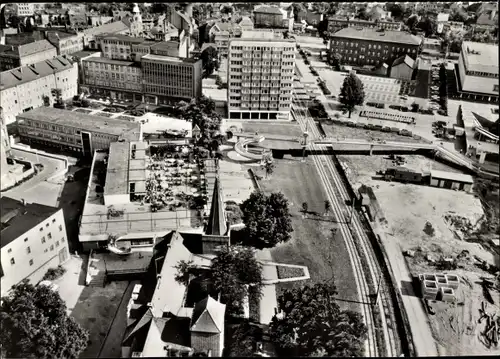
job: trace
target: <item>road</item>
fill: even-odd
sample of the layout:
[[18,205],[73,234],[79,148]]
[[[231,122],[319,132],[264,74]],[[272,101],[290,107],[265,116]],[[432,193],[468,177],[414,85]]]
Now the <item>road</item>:
[[[329,200],[332,205],[333,213],[339,224],[338,228],[347,246],[359,294],[359,301],[366,304],[361,305],[363,318],[368,330],[368,336],[365,346],[365,356],[398,356],[400,352],[400,344],[397,335],[392,303],[388,297],[386,283],[380,280],[380,268],[376,260],[368,238],[356,213],[349,208],[345,203],[351,200],[346,190],[330,156],[311,156],[317,168]],[[319,132],[307,109],[307,105],[303,104],[295,107],[295,117],[304,131],[308,129],[312,137],[319,137]],[[374,307],[377,308],[382,317],[382,339],[387,352],[383,353],[379,350],[382,343],[377,343],[377,329],[375,323]],[[376,293],[376,285],[380,282],[380,291],[377,303],[373,306],[372,296]],[[311,148],[319,152],[325,148],[312,143]],[[383,313],[388,312],[388,317]]]

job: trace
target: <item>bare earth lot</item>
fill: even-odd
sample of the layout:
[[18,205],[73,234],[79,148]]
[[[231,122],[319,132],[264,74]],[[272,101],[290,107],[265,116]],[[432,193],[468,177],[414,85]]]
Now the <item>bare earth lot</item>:
[[[438,260],[441,256],[454,258],[464,250],[468,250],[467,259],[460,262],[459,268],[450,272],[461,277],[461,284],[456,294],[457,298],[456,303],[430,302],[436,314],[429,316],[432,331],[438,345],[440,355],[491,355],[499,352],[498,348],[488,349],[483,343],[484,319],[482,324],[477,323],[481,301],[485,301],[479,279],[483,276],[489,276],[473,265],[474,256],[491,263],[495,263],[495,255],[478,243],[470,243],[459,238],[451,227],[445,220],[445,215],[454,215],[466,217],[474,226],[484,214],[480,200],[472,194],[463,192],[410,184],[405,184],[372,179],[376,171],[386,168],[391,163],[380,156],[338,156],[340,161],[348,164],[347,174],[356,189],[362,184],[372,187],[387,223],[381,225],[386,234],[385,245],[395,250],[402,251],[410,249],[415,250],[423,256],[430,254],[434,260]],[[441,272],[424,259],[416,257],[407,259],[410,271],[414,274]],[[432,161],[422,156],[403,156],[407,159],[409,168],[425,170]],[[433,168],[453,172],[459,172],[443,164],[432,162]],[[423,231],[427,220],[431,223],[435,231],[434,235],[428,235]],[[498,306],[490,305],[487,311],[500,313]],[[492,296],[498,298],[498,292],[492,291]]]
[[[293,228],[292,239],[287,243],[279,245],[271,250],[274,261],[291,264],[303,265],[308,266],[311,278],[309,283],[334,280],[339,293],[338,298],[348,300],[357,300],[356,286],[344,241],[338,236],[332,241],[330,231],[334,227],[334,223],[321,216],[324,210],[324,201],[326,197],[314,165],[311,160],[303,164],[299,159],[276,160],[276,167],[272,176],[266,180],[262,172],[256,172],[264,178],[260,181],[263,190],[267,193],[280,190],[290,201]],[[289,288],[295,285],[303,285],[304,281],[299,282],[277,284],[278,293],[285,288]],[[349,308],[353,310],[359,310],[357,304],[339,301],[339,305],[343,308]],[[309,213],[306,218],[302,218],[301,208],[303,202],[307,202],[309,207]],[[313,215],[314,211],[320,215]]]

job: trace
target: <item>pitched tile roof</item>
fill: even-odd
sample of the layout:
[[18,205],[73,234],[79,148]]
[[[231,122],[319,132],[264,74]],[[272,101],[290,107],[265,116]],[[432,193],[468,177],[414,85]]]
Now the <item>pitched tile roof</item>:
[[30,65],[23,66],[15,69],[4,71],[0,73],[0,91],[42,78],[49,75],[69,69],[73,67],[73,63],[64,56],[59,56],[53,59],[46,60]]
[[28,44],[20,45],[18,48],[19,53],[21,57],[23,56],[27,56],[40,52],[49,50],[54,49],[54,47],[51,43],[46,40],[42,40],[40,41],[36,41]]
[[224,332],[224,318],[226,306],[212,298],[211,296],[207,296],[203,301],[196,303],[191,321],[191,331],[196,332],[211,333],[216,334]]
[[276,7],[272,6],[262,6],[254,10],[254,13],[262,13],[269,14],[282,15],[282,13],[280,9]]
[[161,317],[164,312],[171,313],[176,315],[183,306],[184,298],[187,289],[185,285],[178,283],[175,279],[177,272],[176,265],[182,260],[187,262],[191,260],[192,255],[184,245],[182,236],[176,231],[172,237],[162,265],[161,276],[158,280],[158,285],[151,302],[154,316]]
[[403,55],[393,61],[392,67],[394,67],[398,65],[403,63],[412,68],[414,67],[415,62],[412,58],[407,55]]
[[130,346],[132,343],[134,337],[141,334],[145,339],[153,318],[153,314],[149,308],[144,315],[135,323],[132,325],[132,329],[125,337],[123,341],[123,346]]
[[216,178],[214,184],[214,188],[210,211],[207,228],[205,234],[210,235],[225,235],[227,232],[227,227],[225,214],[224,209],[224,205],[220,186],[220,182],[218,178]]
[[28,231],[53,215],[61,209],[34,203],[26,203],[25,205],[20,201],[5,196],[0,198],[1,228],[0,242],[2,248],[10,243]]
[[387,30],[383,32],[379,32],[375,29],[366,28],[360,29],[352,27],[348,27],[350,28],[345,28],[338,31],[333,34],[331,38],[342,38],[364,40],[386,42],[405,44],[415,45],[419,45],[422,41],[420,37],[412,35],[412,34],[400,31],[393,31]]
[[130,28],[122,21],[118,21],[110,23],[109,23],[99,26],[83,30],[84,35],[89,36],[94,36],[100,34],[109,33],[113,33],[122,32],[127,30]]

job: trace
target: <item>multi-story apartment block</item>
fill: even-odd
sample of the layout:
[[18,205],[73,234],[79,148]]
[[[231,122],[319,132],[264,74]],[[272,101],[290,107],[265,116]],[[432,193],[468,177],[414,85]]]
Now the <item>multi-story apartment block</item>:
[[137,122],[107,118],[58,109],[51,107],[42,107],[20,114],[17,118],[17,124],[21,141],[33,145],[41,145],[71,151],[79,155],[92,156],[95,150],[108,149],[111,143],[121,140],[128,141],[138,141],[142,139],[142,133],[141,124]]
[[42,40],[16,46],[10,45],[0,45],[0,71],[4,71],[22,66],[30,65],[44,60],[51,59],[57,56],[57,49],[46,40]]
[[146,102],[157,104],[174,104],[181,100],[188,100],[202,96],[202,61],[188,58],[182,58],[166,56],[162,56],[153,54],[148,54],[141,58],[143,82],[143,92],[146,96]]
[[91,94],[122,100],[143,101],[142,90],[142,73],[140,63],[129,61],[120,61],[102,57],[90,56],[82,59],[82,72],[81,85],[86,87]]
[[5,119],[7,124],[13,123],[17,115],[35,108],[46,105],[50,106],[55,99],[51,90],[60,89],[62,99],[70,99],[78,93],[78,66],[63,55],[52,59],[0,73],[0,105],[3,109]]
[[420,46],[422,42],[422,38],[404,32],[396,31],[386,31],[380,32],[373,29],[351,28],[345,28],[333,34],[330,43],[330,54],[339,53],[343,63],[361,66],[368,65],[378,65],[382,63],[391,63],[397,58],[403,55],[407,55],[414,59],[418,56]]
[[13,5],[15,5],[16,15],[20,17],[33,16],[34,14],[34,4],[30,3],[17,3]]
[[294,39],[277,39],[273,33],[249,31],[243,33],[241,39],[232,39],[229,44],[228,67],[228,105],[229,119],[266,119],[273,120],[280,119],[285,120],[289,119],[292,100],[292,87],[294,72],[296,44]]
[[402,23],[400,22],[388,20],[380,20],[376,21],[356,19],[347,17],[341,17],[338,16],[334,17],[330,17],[328,20],[328,24],[329,32],[334,33],[344,28],[350,27],[357,28],[365,28],[380,29],[389,30],[400,31],[402,27]]
[[10,143],[5,120],[3,114],[3,110],[0,106],[0,189],[3,190],[11,184],[7,181],[7,177],[9,173],[9,167],[7,162],[7,158],[10,157],[11,153]]
[[457,71],[459,90],[460,97],[485,100],[498,102],[499,90],[499,64],[498,45],[487,44],[472,42],[463,42],[458,64],[458,74]]
[[57,53],[59,56],[64,55],[69,55],[83,50],[84,46],[83,41],[83,34],[79,33],[70,33],[59,31],[47,31],[45,35],[47,39],[51,44],[57,48]]
[[64,263],[70,258],[65,223],[62,209],[47,206],[35,203],[27,203],[4,196],[0,198],[1,220],[1,260],[0,264],[1,286],[1,296],[6,295],[12,286],[27,278],[34,285],[42,280],[47,270]]

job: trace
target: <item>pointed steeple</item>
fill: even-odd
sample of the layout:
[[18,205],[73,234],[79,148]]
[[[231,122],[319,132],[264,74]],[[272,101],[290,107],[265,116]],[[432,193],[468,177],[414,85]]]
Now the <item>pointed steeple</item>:
[[225,216],[224,205],[222,201],[222,195],[218,177],[217,177],[214,184],[214,188],[211,206],[206,232],[205,235],[217,235],[222,236],[226,235],[227,231],[226,217]]

